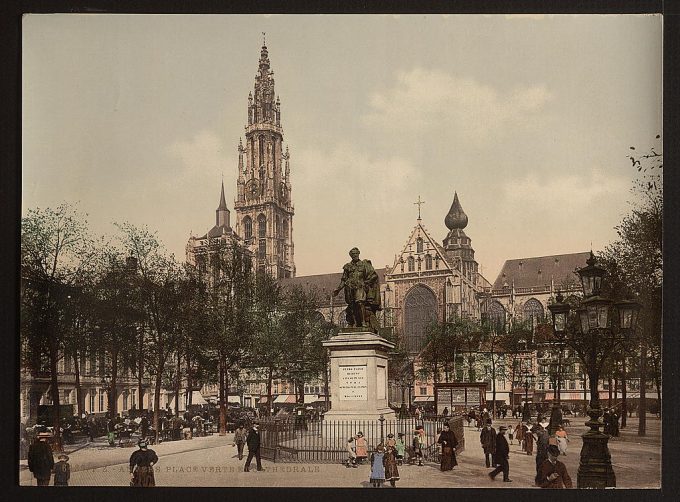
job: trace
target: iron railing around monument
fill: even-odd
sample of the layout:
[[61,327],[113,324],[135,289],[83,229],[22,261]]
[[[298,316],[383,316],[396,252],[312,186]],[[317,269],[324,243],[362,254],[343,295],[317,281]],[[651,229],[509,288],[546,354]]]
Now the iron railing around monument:
[[404,419],[330,421],[322,419],[302,421],[294,417],[278,418],[268,418],[260,420],[261,440],[261,454],[263,458],[276,462],[342,463],[348,459],[347,442],[350,437],[355,438],[360,431],[366,440],[369,454],[376,449],[377,445],[386,441],[388,434],[393,433],[396,440],[399,433],[404,433],[403,439],[408,452],[410,451],[415,429],[420,425],[425,432],[423,454],[426,461],[439,462],[439,452],[436,441],[444,423],[448,422],[459,443],[457,451],[462,452],[465,447],[462,417],[434,417],[430,419],[419,420],[413,417]]

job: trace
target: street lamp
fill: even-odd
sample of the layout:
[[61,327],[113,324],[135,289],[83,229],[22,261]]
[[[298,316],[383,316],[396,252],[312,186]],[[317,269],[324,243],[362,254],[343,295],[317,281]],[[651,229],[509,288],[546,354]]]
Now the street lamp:
[[[590,385],[591,398],[587,413],[591,419],[585,423],[591,429],[583,434],[583,442],[577,479],[577,487],[582,488],[604,488],[616,486],[616,481],[607,444],[610,436],[600,432],[602,411],[600,404],[598,385],[600,373],[606,360],[618,344],[624,343],[634,335],[635,325],[641,305],[637,302],[624,300],[614,304],[610,299],[600,296],[602,281],[606,273],[605,269],[597,265],[592,250],[586,266],[578,270],[585,298],[575,312],[576,316],[575,323],[569,323],[568,316],[571,308],[564,300],[560,292],[556,298],[556,302],[548,307],[552,314],[553,322],[553,330],[557,339],[572,347],[586,367]],[[619,316],[609,316],[613,305]]]
[[102,383],[107,394],[107,412],[111,412],[111,388],[112,378],[110,374],[106,373],[102,378]]
[[522,414],[522,422],[530,422],[530,412],[528,402],[528,390],[530,386],[534,384],[535,378],[535,374],[530,373],[529,369],[525,368],[522,372],[521,376],[523,381],[523,385],[525,390],[525,397],[523,409]]

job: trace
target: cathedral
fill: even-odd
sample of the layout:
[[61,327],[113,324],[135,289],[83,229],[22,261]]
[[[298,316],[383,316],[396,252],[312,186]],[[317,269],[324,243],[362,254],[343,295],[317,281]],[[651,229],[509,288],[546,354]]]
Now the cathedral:
[[211,246],[220,243],[244,245],[252,257],[257,270],[267,272],[276,279],[295,277],[293,234],[293,221],[294,209],[291,197],[289,151],[287,145],[284,151],[279,97],[275,93],[274,80],[267,48],[263,43],[253,91],[248,97],[245,143],[239,138],[238,153],[238,169],[234,227],[230,227],[230,213],[226,205],[223,184],[215,225],[208,233],[200,237],[191,236],[186,247],[187,261],[205,273],[208,267]]
[[[398,334],[409,357],[412,373],[418,365],[418,356],[426,345],[427,327],[433,320],[445,321],[454,316],[475,319],[490,316],[508,321],[529,319],[535,325],[546,318],[548,301],[559,288],[568,294],[579,291],[573,275],[574,268],[585,265],[586,253],[508,260],[492,285],[479,271],[471,239],[465,232],[469,220],[455,191],[451,206],[442,219],[447,232],[436,239],[437,229],[432,232],[427,229],[420,216],[420,197],[418,218],[392,264],[376,270],[379,276],[382,309],[378,317],[382,329]],[[239,138],[236,195],[234,203],[235,218],[232,222],[222,186],[214,225],[205,235],[190,237],[186,247],[186,260],[211,277],[213,253],[225,246],[239,245],[246,248],[257,270],[266,272],[279,281],[284,289],[297,285],[316,292],[323,301],[319,309],[325,318],[341,327],[346,326],[344,299],[340,296],[333,298],[332,292],[340,282],[341,272],[297,277],[294,260],[292,191],[288,147],[284,147],[279,96],[275,94],[273,73],[267,47],[263,43],[253,90],[248,96],[245,141]],[[414,379],[408,392],[415,403],[431,401],[433,396],[432,382]],[[246,379],[251,383],[243,396],[245,406],[263,404],[262,382],[256,377]],[[511,402],[520,389],[502,378],[496,384],[498,400]],[[484,379],[484,359],[480,356],[478,373],[457,375],[458,379]],[[284,397],[291,392],[288,382],[276,381],[272,392]],[[577,384],[575,378],[564,390],[575,391],[573,400],[584,391],[582,381]],[[401,400],[399,390],[392,385],[389,402],[398,406]],[[542,364],[540,354],[534,354],[529,360],[539,374]],[[322,391],[320,382],[308,382],[309,393],[317,394]],[[535,388],[537,398],[549,386],[541,382]]]

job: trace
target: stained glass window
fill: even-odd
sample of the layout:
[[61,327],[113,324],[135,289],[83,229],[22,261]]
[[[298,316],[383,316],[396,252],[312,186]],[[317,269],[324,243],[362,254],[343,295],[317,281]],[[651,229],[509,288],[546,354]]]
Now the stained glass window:
[[544,316],[544,310],[542,304],[536,298],[532,298],[525,302],[523,309],[524,315],[525,320],[530,320],[532,328],[532,331],[539,323],[543,322]]

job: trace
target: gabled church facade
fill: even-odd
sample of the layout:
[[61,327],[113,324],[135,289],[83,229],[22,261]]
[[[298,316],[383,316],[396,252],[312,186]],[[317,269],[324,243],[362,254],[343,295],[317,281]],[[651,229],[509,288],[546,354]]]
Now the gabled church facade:
[[419,217],[406,243],[385,275],[385,288],[388,293],[388,301],[394,311],[394,326],[403,338],[407,351],[414,356],[424,348],[427,325],[433,320],[444,321],[454,315],[479,319],[483,308],[483,293],[491,284],[479,273],[470,239],[463,230],[467,226],[468,218],[462,208],[456,192],[452,205],[444,220],[449,232],[440,245],[430,234]]

